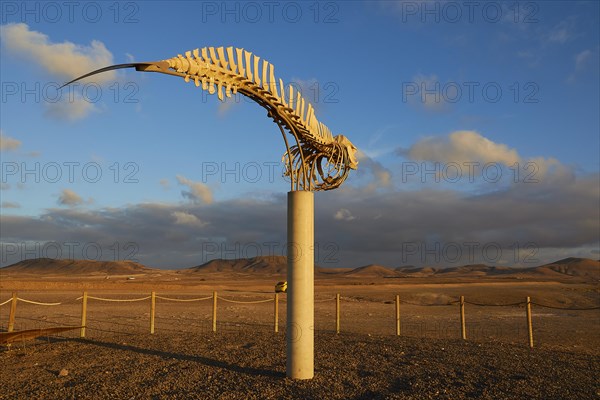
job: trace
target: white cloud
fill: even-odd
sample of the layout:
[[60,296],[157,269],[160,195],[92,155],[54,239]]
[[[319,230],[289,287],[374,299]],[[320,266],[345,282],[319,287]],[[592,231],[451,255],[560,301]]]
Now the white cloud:
[[458,163],[469,162],[496,162],[509,166],[519,161],[519,156],[516,150],[510,148],[506,145],[493,142],[475,131],[456,131],[445,137],[427,137],[422,139],[414,144],[407,150],[402,153],[410,159],[417,160],[439,162],[454,162]]
[[524,170],[526,169],[525,174],[531,177],[532,182],[540,181],[535,177],[543,178],[548,183],[560,184],[560,182],[568,181],[572,179],[574,174],[572,168],[568,167],[555,158],[536,157],[520,162]]
[[342,208],[337,211],[334,215],[334,219],[338,220],[351,221],[355,219],[355,218],[352,214],[348,209]]
[[567,82],[572,83],[576,80],[578,74],[582,73],[585,69],[586,65],[588,61],[592,55],[592,51],[588,50],[584,50],[574,56],[575,67],[574,71],[567,77]]
[[166,190],[170,188],[170,181],[168,179],[164,178],[159,180],[159,184]]
[[185,225],[198,227],[202,227],[208,224],[201,220],[196,216],[192,214],[186,212],[180,211],[175,211],[171,214],[175,219],[175,224],[180,225]]
[[593,53],[589,50],[584,50],[576,55],[575,60],[576,66],[576,70],[581,70],[584,66],[587,61],[592,54]]
[[552,42],[563,44],[570,40],[574,35],[572,31],[572,20],[565,20],[560,22],[554,26],[552,30],[548,35],[548,40]]
[[206,185],[200,182],[195,182],[181,175],[177,175],[176,178],[180,185],[188,186],[190,190],[181,192],[182,196],[190,200],[195,203],[200,203],[211,204],[213,200],[212,192]]
[[[69,189],[64,189],[59,196],[58,203],[61,205],[72,206],[76,206],[81,205],[85,203],[84,199],[75,192]],[[94,202],[90,198],[87,202],[88,203]]]
[[0,204],[0,208],[6,208],[4,209],[11,208],[19,208],[21,207],[19,203],[14,202],[10,202],[6,201]]
[[523,157],[514,149],[504,144],[494,142],[474,131],[456,131],[446,136],[426,137],[413,144],[410,148],[397,150],[398,154],[412,160],[439,163],[455,163],[459,165],[466,165],[467,163],[496,164],[511,168],[513,176],[515,168],[519,170],[517,179],[519,182],[536,183],[543,181],[550,185],[557,185],[574,179],[574,173],[573,168],[562,163],[555,158],[542,156],[527,158]]
[[99,110],[95,104],[83,98],[82,96],[76,94],[70,99],[65,99],[53,103],[45,102],[46,110],[45,114],[50,117],[59,120],[74,121],[82,119],[94,112],[98,112]]
[[[562,256],[590,256],[581,249],[598,249],[599,177],[597,173],[590,176],[572,176],[561,180],[547,179],[535,184],[509,186],[471,195],[452,189],[405,190],[368,193],[350,185],[327,194],[328,199],[315,208],[315,239],[322,244],[334,241],[340,261],[331,261],[325,246],[315,260],[321,266],[359,266],[371,263],[387,265],[426,264],[445,266],[482,262],[489,263],[495,254],[484,252],[485,244],[501,245],[502,255],[495,262],[508,259],[510,263],[522,263],[534,266],[551,260],[542,254],[560,248],[565,250]],[[181,205],[146,203],[96,209],[77,207],[47,209],[37,216],[2,215],[2,229],[11,233],[11,241],[98,242],[104,247],[134,241],[140,246],[136,257],[149,266],[188,267],[216,258],[247,257],[249,247],[260,246],[264,255],[283,252],[286,247],[286,203],[284,195],[275,195],[270,198],[220,201],[209,204],[186,204],[185,209]],[[450,262],[442,249],[460,245],[464,258]],[[530,249],[532,245],[540,261],[524,261],[531,253],[520,254],[517,249]],[[210,216],[210,222],[200,228],[190,225],[195,223],[194,215],[203,223],[201,216]],[[404,244],[416,245],[413,249],[405,248]],[[20,261],[10,258],[5,263]],[[436,245],[441,246],[431,254]]]
[[358,150],[357,155],[360,165],[360,169],[356,172],[360,176],[365,176],[369,179],[367,185],[362,185],[363,191],[372,192],[378,189],[387,189],[392,188],[392,174],[390,170],[386,168],[379,162],[373,159],[360,150]]
[[5,136],[2,131],[1,129],[0,132],[0,151],[10,151],[18,149],[21,145],[21,141],[18,140],[8,136]]
[[[88,45],[80,45],[67,41],[60,43],[53,43],[46,34],[36,31],[30,30],[28,25],[24,23],[10,23],[0,26],[0,31],[2,43],[10,52],[30,59],[51,74],[64,79],[72,79],[99,68],[113,64],[113,55],[102,42],[94,40]],[[115,71],[111,71],[106,73],[98,75],[93,78],[95,82],[103,82],[115,80]]]

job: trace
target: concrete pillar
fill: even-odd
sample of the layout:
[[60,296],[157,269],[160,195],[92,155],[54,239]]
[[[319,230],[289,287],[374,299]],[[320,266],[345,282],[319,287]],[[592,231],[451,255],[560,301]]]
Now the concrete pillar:
[[309,191],[292,191],[288,193],[287,228],[287,252],[288,256],[287,277],[288,284],[287,297],[287,360],[286,369],[288,377],[294,379],[312,379],[314,375],[314,194]]

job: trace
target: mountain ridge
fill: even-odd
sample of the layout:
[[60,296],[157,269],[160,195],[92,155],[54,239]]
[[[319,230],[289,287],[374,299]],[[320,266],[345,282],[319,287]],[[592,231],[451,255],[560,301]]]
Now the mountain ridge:
[[[600,261],[584,258],[569,257],[538,266],[524,268],[503,266],[489,266],[485,264],[469,264],[461,266],[444,268],[424,266],[425,267],[405,266],[395,268],[377,264],[370,264],[356,268],[325,268],[315,265],[315,277],[378,278],[425,278],[434,276],[442,278],[513,277],[520,280],[526,277],[549,279],[557,278],[582,279],[600,281]],[[23,260],[0,269],[0,273],[7,274],[68,275],[124,275],[165,273],[169,270],[148,267],[140,263],[129,261],[97,261],[40,258]],[[287,271],[287,256],[258,256],[249,258],[233,259],[216,259],[197,266],[175,270],[178,274],[211,274],[215,273],[277,275],[285,275]]]
[[147,267],[139,263],[131,261],[107,261],[64,259],[38,258],[36,259],[27,259],[5,267],[0,269],[1,272],[48,275],[51,274],[105,274],[118,275],[137,274],[154,272],[159,270]]

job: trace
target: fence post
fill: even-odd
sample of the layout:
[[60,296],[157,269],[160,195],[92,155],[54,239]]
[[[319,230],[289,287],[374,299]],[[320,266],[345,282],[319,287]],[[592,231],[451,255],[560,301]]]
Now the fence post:
[[528,296],[526,300],[526,313],[527,317],[528,333],[529,344],[530,348],[534,348],[533,333],[532,326],[531,305],[531,298]]
[[213,291],[213,309],[212,324],[212,328],[213,332],[216,332],[217,330],[217,292],[215,291]]
[[14,329],[15,320],[16,308],[18,300],[18,296],[16,291],[12,293],[12,298],[9,315],[8,330],[8,332],[12,332]]
[[336,334],[339,334],[340,332],[340,295],[338,292],[336,295]]
[[396,295],[395,303],[396,305],[396,335],[399,336],[401,331],[400,328],[400,300],[399,295]]
[[466,340],[466,334],[465,313],[465,305],[464,296],[460,296],[460,307],[461,327],[461,335],[463,340]]
[[87,305],[87,291],[83,291],[82,302],[82,308],[81,323],[80,334],[80,338],[84,338],[86,333]]
[[279,329],[279,307],[278,305],[279,293],[275,293],[274,304],[274,329],[275,333],[278,333]]
[[155,322],[155,306],[156,302],[155,291],[151,291],[151,301],[150,320],[150,334],[154,334]]

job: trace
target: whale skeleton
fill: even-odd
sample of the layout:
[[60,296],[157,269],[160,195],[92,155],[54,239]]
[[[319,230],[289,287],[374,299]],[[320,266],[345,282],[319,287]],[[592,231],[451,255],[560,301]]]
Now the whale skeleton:
[[[62,87],[99,73],[126,68],[135,68],[136,71],[161,73],[181,77],[211,94],[215,94],[222,101],[239,93],[250,98],[267,110],[269,116],[279,127],[286,146],[286,151],[281,161],[285,164],[284,176],[289,177],[292,190],[324,191],[337,188],[345,181],[351,169],[357,169],[358,163],[356,156],[357,149],[348,138],[341,134],[334,136],[328,127],[317,119],[314,108],[292,84],[285,86],[282,80],[275,78],[274,67],[271,63],[241,48],[225,47],[204,47],[161,61],[120,64],[105,67],[91,72],[65,83]],[[286,133],[292,135],[295,143],[290,146]]]

